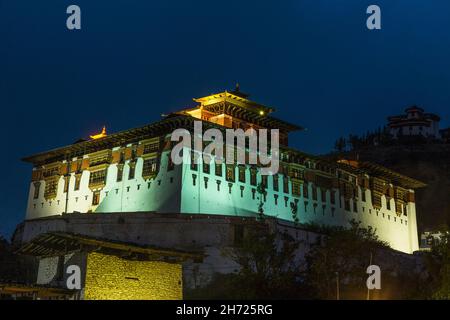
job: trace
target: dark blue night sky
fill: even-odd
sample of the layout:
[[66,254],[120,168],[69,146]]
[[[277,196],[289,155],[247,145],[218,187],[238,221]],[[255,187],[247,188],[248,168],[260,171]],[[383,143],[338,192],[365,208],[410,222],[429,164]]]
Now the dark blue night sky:
[[[332,149],[336,137],[353,133],[362,133],[384,124],[386,116],[399,113],[407,106],[417,104],[443,116],[442,127],[450,126],[450,0],[364,0],[226,1],[48,0],[42,1],[0,0],[0,96],[2,144],[0,198],[0,233],[9,237],[17,224],[24,218],[32,166],[20,161],[23,156],[68,144],[97,131],[105,124],[110,133],[142,125],[159,119],[160,115],[192,104],[192,98],[234,87],[239,81],[242,91],[250,93],[252,99],[277,108],[275,116],[308,127],[307,131],[294,134],[291,144],[307,152],[324,153]],[[66,27],[66,7],[71,4],[80,5],[82,12],[82,31],[69,31]],[[369,31],[366,27],[366,8],[372,3],[382,8],[382,31]]]

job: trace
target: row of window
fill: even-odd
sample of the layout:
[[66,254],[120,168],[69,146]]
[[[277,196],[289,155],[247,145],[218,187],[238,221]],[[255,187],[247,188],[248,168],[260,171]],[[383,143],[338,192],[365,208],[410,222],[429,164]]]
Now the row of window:
[[[100,201],[100,190],[95,190],[97,191],[93,191],[92,205],[98,205]],[[170,183],[174,183],[174,178],[170,176]],[[151,183],[152,182],[147,182],[147,188],[150,189]],[[136,185],[138,191],[141,189],[141,184]],[[160,186],[161,184],[161,180],[158,180],[156,185]],[[126,189],[127,192],[130,192],[130,186],[127,186]],[[119,191],[119,190],[118,188],[114,190],[117,195]],[[109,191],[106,191],[104,196],[108,196]],[[85,195],[85,200],[87,200],[89,196]],[[78,202],[78,197],[75,197],[75,201]],[[39,187],[35,188],[35,193],[37,189],[38,190]],[[57,201],[58,206],[60,202],[59,200],[58,200]],[[49,202],[49,203],[51,207],[52,201]],[[36,204],[34,204],[34,208],[36,208]],[[42,203],[42,208],[44,204],[45,203]]]
[[159,146],[160,148],[159,142],[155,142],[157,143],[153,143],[144,145],[144,147],[143,154],[147,154],[159,151]]
[[[292,194],[299,197],[303,194],[303,198],[309,198],[309,193],[307,185],[297,182],[292,182]],[[235,165],[226,165],[226,180],[230,182],[235,182]],[[317,200],[318,196],[316,195],[320,189],[322,202],[325,202],[327,189],[317,188],[313,185],[312,190],[312,199]],[[238,166],[238,181],[246,184],[246,166],[242,165]],[[250,185],[257,186],[257,172],[256,168],[250,168]],[[279,175],[272,175],[273,191],[279,191]],[[222,176],[223,168],[222,164],[214,163],[214,174],[217,176]],[[303,171],[296,169],[292,169],[293,178],[304,179]],[[283,178],[283,193],[289,193],[289,180],[285,175]],[[203,163],[202,168],[203,173],[207,174],[211,174],[211,165],[207,163]],[[268,176],[263,175],[261,178],[261,183],[262,187],[267,188],[268,184]],[[335,204],[335,190],[330,190],[331,193],[330,198],[331,203]],[[191,169],[194,171],[198,171],[198,165],[192,161],[191,164]],[[364,189],[361,195],[361,201],[366,202],[366,195]]]
[[[230,165],[226,164],[225,167],[225,172],[226,180],[230,182],[235,182],[236,178],[235,165]],[[242,165],[238,165],[238,181],[246,184],[246,166]],[[257,168],[250,168],[250,185],[257,186]],[[214,175],[222,177],[223,175],[223,164],[214,163]],[[273,189],[278,192],[279,189],[279,175],[272,175],[273,183]],[[202,172],[206,174],[211,174],[211,165],[207,163],[202,163]],[[268,185],[268,176],[261,176],[261,185],[266,189]],[[288,186],[288,180],[285,176],[284,181],[284,189],[283,187],[285,193],[289,193]],[[198,171],[198,165],[192,161],[191,164],[191,171]]]
[[[308,187],[305,185],[300,183],[292,182],[292,194],[296,196],[301,196],[303,188],[303,195],[306,199],[309,197],[308,192]],[[226,165],[226,180],[230,182],[235,182],[235,165]],[[242,165],[238,165],[238,178],[239,182],[246,183],[246,166]],[[257,172],[256,168],[250,168],[250,185],[257,186]],[[321,189],[322,199],[323,203],[326,198],[326,189],[323,189],[312,187],[312,196],[313,200],[317,200],[317,191]],[[272,175],[273,191],[279,191],[279,175]],[[222,164],[214,163],[214,172],[216,176],[222,176]],[[283,193],[289,193],[289,179],[285,176],[283,178]],[[202,168],[203,173],[207,174],[211,174],[211,165],[207,163],[203,163]],[[268,175],[261,175],[261,183],[262,187],[267,188],[268,184]],[[298,178],[303,178],[303,173],[299,170],[293,169],[294,176]],[[335,204],[335,191],[331,189],[331,203]],[[191,169],[194,171],[198,171],[198,165],[191,161]],[[362,198],[365,202],[365,193]]]
[[[158,157],[144,160],[143,165],[142,176],[147,177],[151,176],[157,173],[158,169],[159,161]],[[100,185],[106,183],[107,169],[101,170],[90,172],[89,181],[90,186]],[[57,190],[58,180],[56,179],[46,181],[44,196],[47,198],[56,195]],[[37,199],[39,196],[41,182],[34,182],[34,199]],[[80,190],[81,174],[75,174],[75,180],[74,191]],[[117,182],[121,182],[123,178],[123,166],[119,164],[118,168],[116,180]],[[130,180],[135,178],[135,165],[129,165],[128,179]],[[64,192],[67,192],[69,188],[69,177],[65,177]],[[168,170],[174,169],[172,164],[172,167],[169,163]]]
[[[292,195],[300,197],[302,193],[304,198],[309,198],[309,190],[307,185],[293,182],[292,185]],[[321,194],[321,201],[326,203],[326,195],[327,189],[320,188],[312,186],[312,200],[318,201],[318,190]],[[344,207],[346,211],[358,212],[357,202],[353,200],[353,208],[351,208],[350,199],[344,199]],[[234,182],[234,179],[230,178],[234,176],[234,166],[232,165],[226,167],[230,171],[230,175],[227,174],[227,181]],[[245,183],[245,166],[239,166],[240,177],[243,178],[238,180]],[[336,203],[336,190],[330,190],[330,201],[332,205]],[[222,175],[222,164],[215,164],[215,173],[218,177]],[[256,170],[251,170],[251,185],[256,186]],[[274,190],[278,192],[278,175],[273,175]],[[203,164],[203,173],[210,173],[210,164]],[[362,202],[366,202],[366,194],[365,189],[363,189],[361,195]],[[267,187],[267,176],[261,176],[263,185]],[[407,216],[407,206],[402,206],[404,215]],[[193,184],[195,187],[197,175],[193,173]],[[209,178],[204,177],[205,188],[207,188]],[[217,190],[220,191],[221,180],[217,180]],[[389,199],[387,199],[387,210],[391,210],[391,207]],[[289,193],[287,184],[285,184],[285,193]],[[277,204],[278,195],[275,194],[275,203]],[[342,203],[340,198],[339,201],[339,207],[342,208]],[[231,193],[232,184],[229,184],[229,192]],[[241,186],[241,198],[243,195],[243,186]],[[256,189],[252,189],[253,198],[254,200],[254,193]],[[286,176],[283,180],[287,181]],[[194,166],[192,170],[196,170]],[[265,193],[264,195],[264,202],[265,200]]]
[[[89,160],[89,165],[92,167],[103,164],[108,163],[110,163],[111,158],[111,154],[109,153],[105,153],[97,156],[93,157]],[[143,154],[147,154],[155,152],[158,152],[160,146],[159,141],[155,143],[145,144],[143,148]],[[131,150],[131,159],[133,160],[137,158],[137,151],[135,145]],[[119,164],[121,164],[125,163],[125,151],[120,152],[119,160]],[[81,160],[77,160],[77,172],[81,171]]]
[[[358,212],[357,203],[356,201],[353,201],[353,208],[351,208],[350,201],[350,199],[344,199],[344,208],[347,212],[348,211]],[[404,216],[407,216],[408,215],[407,210],[407,206],[403,205],[402,204],[401,210],[397,213],[401,214],[402,212]],[[391,211],[391,205],[390,200],[388,197],[386,200],[386,209],[389,211]],[[364,208],[363,206],[363,210],[364,212]],[[370,208],[369,211],[371,211]]]

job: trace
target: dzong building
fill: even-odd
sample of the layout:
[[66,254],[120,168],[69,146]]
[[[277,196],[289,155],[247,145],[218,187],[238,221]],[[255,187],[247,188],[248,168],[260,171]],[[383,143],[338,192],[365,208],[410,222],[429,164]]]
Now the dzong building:
[[[232,247],[248,226],[256,224],[261,201],[264,215],[277,228],[294,231],[300,237],[308,237],[307,225],[348,226],[351,220],[360,221],[363,227],[374,227],[380,239],[386,241],[392,249],[411,254],[418,249],[415,190],[424,186],[421,182],[376,164],[350,160],[334,160],[305,153],[289,146],[289,134],[303,128],[272,116],[276,109],[254,102],[237,88],[233,91],[226,91],[195,99],[196,106],[166,115],[158,122],[108,135],[105,130],[87,140],[26,157],[24,160],[32,165],[32,171],[26,216],[16,233],[22,244],[22,253],[40,257],[38,280],[39,285],[55,286],[62,283],[66,276],[59,270],[72,260],[83,266],[83,285],[76,297],[83,299],[103,298],[115,290],[106,282],[111,281],[120,286],[125,298],[182,298],[182,286],[196,286],[199,279],[207,279],[215,272],[230,272],[237,267],[220,255],[221,247]],[[195,121],[202,121],[203,129],[279,129],[280,161],[278,174],[261,176],[261,165],[217,163],[213,155],[210,163],[188,161],[179,165],[174,164],[170,156],[174,144],[171,140],[171,134],[175,129],[184,128],[193,132]],[[118,272],[117,278],[106,279],[99,266]],[[153,292],[142,290],[133,278],[143,277],[141,284],[152,287]],[[183,157],[192,157],[192,150],[183,150]],[[142,258],[124,260],[125,253]],[[140,274],[140,267],[155,270]],[[126,291],[132,285],[136,286],[135,294]]]

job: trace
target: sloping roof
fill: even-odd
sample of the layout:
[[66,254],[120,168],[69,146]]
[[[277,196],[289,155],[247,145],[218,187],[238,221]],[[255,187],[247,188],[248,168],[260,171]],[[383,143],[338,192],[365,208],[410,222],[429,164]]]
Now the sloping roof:
[[0,294],[11,295],[28,296],[36,298],[42,298],[46,299],[50,297],[59,297],[64,296],[69,297],[77,293],[80,290],[73,290],[62,288],[45,286],[41,285],[28,284],[5,282],[0,282]]
[[192,99],[196,102],[198,102],[202,105],[207,105],[215,103],[219,101],[228,101],[238,103],[242,106],[255,109],[255,112],[260,112],[258,111],[263,110],[268,113],[275,111],[273,107],[266,106],[258,103],[251,100],[247,99],[247,95],[240,95],[235,92],[231,92],[226,91],[202,97]]
[[345,160],[339,160],[338,162],[340,166],[345,166],[345,170],[352,168],[352,166],[356,173],[366,173],[371,176],[382,178],[398,186],[403,187],[409,189],[414,189],[421,188],[426,186],[426,184],[420,181],[394,171],[381,165],[370,162],[364,161],[349,160],[343,159]]
[[23,161],[33,163],[42,163],[47,162],[51,159],[59,160],[63,160],[70,156],[73,157],[106,149],[110,149],[116,146],[141,140],[158,135],[169,132],[174,129],[188,125],[192,122],[192,118],[186,115],[173,114],[159,121],[146,125],[107,135],[106,137],[98,139],[84,141],[66,146],[28,156],[22,159]]
[[177,262],[192,259],[197,261],[202,260],[204,255],[198,252],[191,252],[169,249],[136,245],[138,244],[120,242],[102,239],[62,232],[49,232],[40,235],[28,242],[18,249],[17,253],[27,255],[31,255],[43,257],[58,256],[64,255],[71,252],[81,251],[81,250],[102,252],[108,254],[136,256],[149,260],[160,260],[170,262]]
[[255,102],[247,99],[247,95],[239,95],[239,93],[226,91],[199,98],[195,98],[194,101],[198,102],[203,109],[218,113],[223,112],[230,115],[235,116],[240,119],[254,123],[269,128],[275,128],[290,131],[303,130],[303,127],[279,119],[270,115],[276,109]]

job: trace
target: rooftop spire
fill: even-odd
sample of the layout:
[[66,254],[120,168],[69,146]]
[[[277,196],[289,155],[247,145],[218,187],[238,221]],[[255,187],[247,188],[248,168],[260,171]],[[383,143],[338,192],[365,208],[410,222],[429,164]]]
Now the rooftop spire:
[[94,140],[102,138],[106,136],[107,136],[106,130],[106,126],[103,126],[101,133],[95,134],[96,135],[91,135],[90,138]]
[[237,82],[236,81],[235,89],[232,91],[230,93],[243,98],[246,98],[250,95],[240,91],[240,84]]

